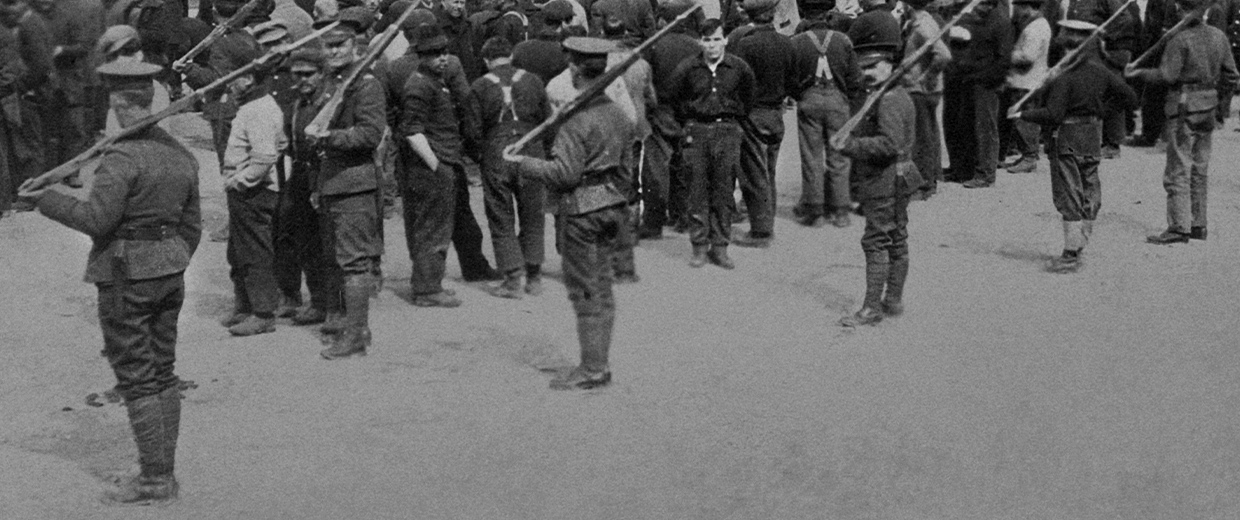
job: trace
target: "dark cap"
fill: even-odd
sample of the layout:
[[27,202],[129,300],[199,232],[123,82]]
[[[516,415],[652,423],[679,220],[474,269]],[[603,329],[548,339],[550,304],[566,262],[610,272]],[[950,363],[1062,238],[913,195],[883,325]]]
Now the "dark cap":
[[568,51],[586,57],[604,57],[608,54],[619,50],[614,41],[599,38],[589,37],[569,37],[564,40],[562,44],[563,48]]
[[873,42],[858,45],[854,48],[857,58],[858,66],[863,67],[867,67],[881,61],[892,61],[898,48],[897,44],[889,42]]
[[288,59],[288,65],[291,67],[300,64],[306,64],[321,69],[325,61],[322,52],[317,49],[304,47],[298,49],[291,54]]
[[124,48],[126,44],[135,41],[140,41],[140,37],[138,31],[133,27],[129,25],[113,25],[107,29],[99,39],[96,46],[97,52],[104,56],[115,54]]
[[283,21],[275,20],[261,23],[255,26],[251,30],[252,34],[259,43],[266,44],[277,42],[289,34],[287,26]]
[[400,29],[406,31],[415,29],[421,25],[432,24],[437,24],[437,20],[432,11],[424,8],[416,8],[412,14],[402,22]]
[[542,11],[544,19],[548,22],[555,23],[571,20],[576,15],[569,0],[554,0],[542,6]]
[[764,13],[774,8],[778,4],[778,0],[744,0],[742,7],[749,15]]
[[694,0],[669,0],[659,4],[659,16],[664,19],[669,20],[674,19],[695,6]]
[[108,91],[112,92],[124,90],[141,90],[152,88],[152,81],[155,76],[163,71],[162,67],[150,63],[125,60],[120,60],[103,64],[96,69]]
[[426,52],[446,49],[449,43],[441,28],[436,24],[425,24],[414,29],[414,47],[417,52]]
[[513,45],[506,37],[500,36],[493,36],[487,40],[482,46],[480,50],[480,54],[483,59],[493,59],[511,56],[513,49]]

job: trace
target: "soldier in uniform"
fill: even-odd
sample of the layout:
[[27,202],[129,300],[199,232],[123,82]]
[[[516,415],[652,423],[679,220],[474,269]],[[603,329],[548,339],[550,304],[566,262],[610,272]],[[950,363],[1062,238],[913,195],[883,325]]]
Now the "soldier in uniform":
[[[846,141],[842,151],[852,159],[852,178],[866,223],[861,243],[866,259],[866,292],[862,308],[857,313],[839,320],[842,326],[851,327],[876,324],[886,316],[895,316],[903,313],[902,294],[909,267],[907,239],[907,211],[910,195],[919,189],[922,181],[911,158],[916,129],[916,115],[912,100],[904,86],[898,83],[883,95],[873,110]],[[889,80],[894,66],[898,43],[878,42],[855,47],[865,83],[872,89]]]
[[[1219,98],[1230,96],[1240,78],[1227,38],[1222,31],[1197,19],[1168,41],[1162,55],[1159,67],[1141,69],[1130,66],[1126,68],[1125,76],[1170,86],[1164,113],[1168,119],[1168,141],[1164,185],[1167,195],[1167,230],[1146,239],[1156,244],[1184,243],[1191,239],[1205,240],[1207,236],[1207,185],[1212,133],[1215,127]],[[1177,4],[1183,13],[1199,7],[1204,0],[1179,0]]]
[[[1101,202],[1101,190],[1098,171],[1102,145],[1102,118],[1108,103],[1123,109],[1135,107],[1138,101],[1136,93],[1119,77],[1093,56],[1084,56],[1043,88],[1042,105],[1008,115],[1052,129],[1050,147],[1052,193],[1055,206],[1063,217],[1064,247],[1062,255],[1052,260],[1049,269],[1054,272],[1065,273],[1078,271],[1082,264],[1081,252],[1088,242]],[[1078,47],[1098,27],[1091,23],[1073,20],[1059,21],[1061,45],[1068,51]]]
[[[86,200],[27,182],[19,195],[36,203],[43,215],[90,236],[93,241],[84,281],[97,284],[99,317],[106,356],[117,378],[116,390],[124,397],[138,450],[141,472],[106,495],[110,503],[147,504],[176,498],[179,488],[173,472],[181,412],[179,381],[174,371],[177,323],[185,293],[183,275],[201,237],[198,166],[192,154],[163,130],[152,124],[136,134],[115,143],[101,158],[90,194]],[[162,68],[148,63],[114,62],[98,68],[110,93],[109,102],[127,126],[150,114],[152,79]]]
[[[560,125],[548,160],[519,155],[520,174],[548,186],[557,220],[557,237],[563,261],[564,281],[576,315],[581,357],[580,365],[556,377],[551,384],[552,389],[589,389],[609,384],[612,378],[608,359],[615,317],[615,304],[612,289],[611,256],[621,226],[626,224],[627,201],[622,186],[630,178],[623,161],[633,142],[633,123],[608,96],[598,95],[586,102],[583,107]],[[573,37],[565,40],[564,47],[568,51],[577,89],[583,90],[605,72],[608,53],[615,50],[613,43],[601,39]]]
[[[26,0],[0,0],[0,26],[15,36],[17,52],[27,71],[14,85],[15,96],[11,96],[5,103],[5,113],[14,132],[10,137],[12,144],[12,190],[24,181],[40,174],[48,167],[45,152],[43,113],[49,100],[49,86],[54,79],[51,41],[47,24],[42,16],[30,9]],[[27,201],[16,200],[11,207],[18,211],[28,211],[34,209]]]
[[[340,330],[329,347],[321,352],[322,357],[329,360],[364,354],[372,339],[368,319],[370,297],[376,283],[375,276],[382,252],[380,175],[374,160],[374,153],[382,138],[386,106],[383,88],[374,76],[366,74],[350,85],[343,85],[344,76],[359,58],[356,38],[370,23],[344,10],[339,14],[341,24],[323,36],[326,78],[316,103],[315,112],[340,88],[347,88],[339,112],[326,128],[302,127],[311,145],[319,151],[320,161],[312,195],[321,216],[320,229],[325,267],[325,304],[331,325],[325,324],[324,331]],[[338,323],[343,309],[344,324]]]
[[686,130],[682,152],[691,171],[689,195],[690,238],[693,249],[690,267],[702,267],[708,260],[727,270],[735,267],[727,252],[731,231],[732,190],[743,137],[740,121],[748,116],[754,103],[756,87],[752,70],[741,58],[725,52],[726,41],[720,20],[710,19],[702,23],[700,40],[702,53],[681,63],[673,73],[668,101],[677,105],[679,117]]
[[[520,299],[522,291],[521,280],[525,276],[524,292],[533,295],[541,293],[541,266],[544,261],[544,213],[545,190],[541,183],[521,178],[513,164],[502,159],[502,150],[543,121],[550,112],[544,85],[537,75],[511,66],[512,44],[503,36],[495,36],[484,43],[481,53],[490,71],[472,84],[471,102],[477,106],[484,144],[481,160],[486,211],[498,268],[505,280],[491,292],[494,296]],[[521,150],[526,155],[541,158],[545,155],[543,143],[538,141]]]

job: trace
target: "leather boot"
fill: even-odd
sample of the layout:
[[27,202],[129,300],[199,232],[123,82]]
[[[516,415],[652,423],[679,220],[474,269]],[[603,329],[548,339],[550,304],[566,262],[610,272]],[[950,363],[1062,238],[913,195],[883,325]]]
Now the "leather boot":
[[846,317],[840,320],[839,325],[847,327],[853,327],[876,324],[883,319],[881,301],[889,273],[889,257],[887,251],[866,253],[866,293],[862,308],[855,315]]
[[689,262],[689,266],[695,268],[703,267],[707,262],[707,253],[711,247],[707,244],[694,244],[692,256]]
[[329,360],[343,358],[355,355],[364,356],[371,341],[371,334],[368,324],[369,303],[373,283],[370,275],[352,275],[345,280],[345,289],[346,325],[342,333],[336,337],[329,348],[322,351],[320,356]]
[[724,269],[730,270],[735,268],[735,265],[728,255],[727,250],[727,245],[721,246],[713,246],[708,253],[708,257],[710,262]]
[[524,288],[525,293],[534,296],[542,295],[543,289],[541,282],[541,264],[526,264],[526,284]]
[[139,398],[127,403],[128,415],[139,453],[140,474],[119,484],[116,489],[108,491],[104,498],[105,503],[113,505],[148,505],[177,499],[179,488],[174,475],[175,454],[180,422],[180,395],[175,386],[159,394]]
[[498,286],[491,288],[488,292],[493,296],[511,299],[520,299],[522,296],[521,273],[521,269],[515,269],[506,272],[504,281]]
[[577,323],[578,338],[581,350],[581,364],[572,370],[562,374],[551,381],[550,387],[557,390],[590,389],[607,385],[612,381],[608,363],[608,357],[614,324],[614,313],[604,313],[599,315],[578,316]]
[[886,316],[893,317],[903,314],[902,294],[909,268],[908,248],[906,243],[892,248],[888,251],[889,261],[889,266],[884,297],[882,301],[881,308]]

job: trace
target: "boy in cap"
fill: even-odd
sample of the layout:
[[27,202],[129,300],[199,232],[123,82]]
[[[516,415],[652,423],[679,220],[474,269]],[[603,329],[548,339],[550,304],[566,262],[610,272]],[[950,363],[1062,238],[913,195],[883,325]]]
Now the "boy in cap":
[[[35,203],[45,216],[90,236],[93,242],[84,280],[97,286],[99,318],[106,356],[117,378],[116,389],[124,399],[138,450],[141,472],[107,494],[106,501],[118,504],[147,504],[175,499],[179,491],[173,468],[181,414],[181,397],[174,368],[178,318],[185,294],[184,273],[201,237],[198,167],[195,157],[173,137],[153,124],[115,143],[101,157],[90,194],[83,200],[56,189],[24,185],[19,195]],[[136,62],[113,62],[97,68],[109,93],[109,103],[126,127],[151,114],[152,80],[163,69],[153,64]]]
[[[575,311],[581,354],[581,364],[551,381],[552,389],[589,389],[609,384],[612,378],[608,361],[615,316],[615,305],[612,289],[611,255],[616,246],[617,235],[628,219],[624,184],[629,182],[628,161],[635,131],[632,121],[607,95],[597,95],[559,126],[548,160],[519,155],[520,172],[529,180],[544,183],[552,195],[552,206],[557,217],[557,237],[563,261],[564,282]],[[564,47],[570,54],[570,67],[574,75],[574,87],[584,91],[605,72],[608,53],[615,49],[614,44],[602,39],[573,37],[565,40]]]
[[[374,161],[374,154],[383,134],[386,107],[383,89],[375,77],[367,73],[347,89],[338,116],[325,128],[306,127],[294,130],[304,132],[310,144],[320,152],[320,163],[313,196],[321,216],[321,232],[326,268],[325,278],[328,320],[339,324],[339,315],[344,314],[344,323],[323,330],[339,330],[330,347],[319,354],[325,359],[335,359],[364,354],[371,341],[371,333],[368,325],[369,299],[376,283],[375,276],[382,253],[380,176]],[[342,10],[339,25],[324,35],[325,79],[314,109],[316,113],[342,84],[345,76],[358,58],[356,37],[370,25],[368,20],[346,15]]]
[[[1207,194],[1211,141],[1219,99],[1230,96],[1240,78],[1225,33],[1197,19],[1167,42],[1158,68],[1139,69],[1129,65],[1124,76],[1171,86],[1165,107],[1168,143],[1163,185],[1167,194],[1167,229],[1160,234],[1147,237],[1148,242],[1156,244],[1184,243],[1190,239],[1205,240],[1207,236]],[[1203,4],[1204,0],[1180,0],[1176,3],[1181,12],[1187,13]]]
[[[543,83],[535,74],[512,67],[512,44],[500,35],[487,40],[480,51],[490,71],[472,84],[470,101],[479,115],[484,148],[481,159],[485,204],[497,266],[505,280],[490,292],[494,296],[520,299],[522,291],[521,280],[525,276],[524,292],[533,295],[541,293],[541,266],[544,260],[544,213],[545,190],[541,183],[521,178],[514,164],[502,160],[502,150],[543,121],[550,111]],[[522,152],[532,157],[541,158],[545,155],[542,143],[538,142],[526,147]],[[519,222],[519,235],[514,230]]]
[[[1048,268],[1053,272],[1062,273],[1076,272],[1082,265],[1081,252],[1088,242],[1101,204],[1101,191],[1098,170],[1102,145],[1102,118],[1106,112],[1108,103],[1123,109],[1134,108],[1138,101],[1136,93],[1120,78],[1094,57],[1082,57],[1044,87],[1041,105],[1010,114],[1009,118],[1018,118],[1052,129],[1048,148],[1054,205],[1063,217],[1064,246],[1062,255],[1052,260]],[[1091,23],[1074,20],[1059,21],[1060,31],[1059,42],[1067,53],[1080,46],[1098,26]]]
[[[898,83],[884,94],[870,114],[857,126],[841,151],[852,160],[852,179],[866,224],[861,244],[866,257],[866,292],[862,308],[857,313],[839,320],[842,326],[851,327],[876,324],[886,316],[895,316],[903,313],[902,294],[909,267],[907,239],[907,211],[910,195],[920,188],[922,181],[911,158],[916,129],[916,113],[905,87]],[[898,45],[891,43],[872,43],[857,46],[856,51],[864,80],[870,89],[876,88],[891,77]]]

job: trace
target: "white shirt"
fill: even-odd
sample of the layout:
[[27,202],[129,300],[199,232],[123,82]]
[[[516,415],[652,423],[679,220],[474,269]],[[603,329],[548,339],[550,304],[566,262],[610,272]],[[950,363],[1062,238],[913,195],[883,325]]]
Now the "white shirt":
[[1023,63],[1032,62],[1032,66],[1026,71],[1022,72],[1015,68],[1010,69],[1007,78],[1007,84],[1014,88],[1030,90],[1040,87],[1048,72],[1048,54],[1051,37],[1051,29],[1048,21],[1043,17],[1039,16],[1022,30],[1013,47],[1012,58],[1013,63]]
[[283,129],[284,116],[282,110],[271,95],[267,94],[251,101],[239,107],[229,136],[224,156],[224,168],[221,173],[226,177],[241,176],[247,175],[247,169],[253,161],[266,162],[273,165],[259,176],[239,179],[241,184],[251,188],[267,180],[267,188],[273,191],[278,191],[275,163],[287,146],[288,142]]

